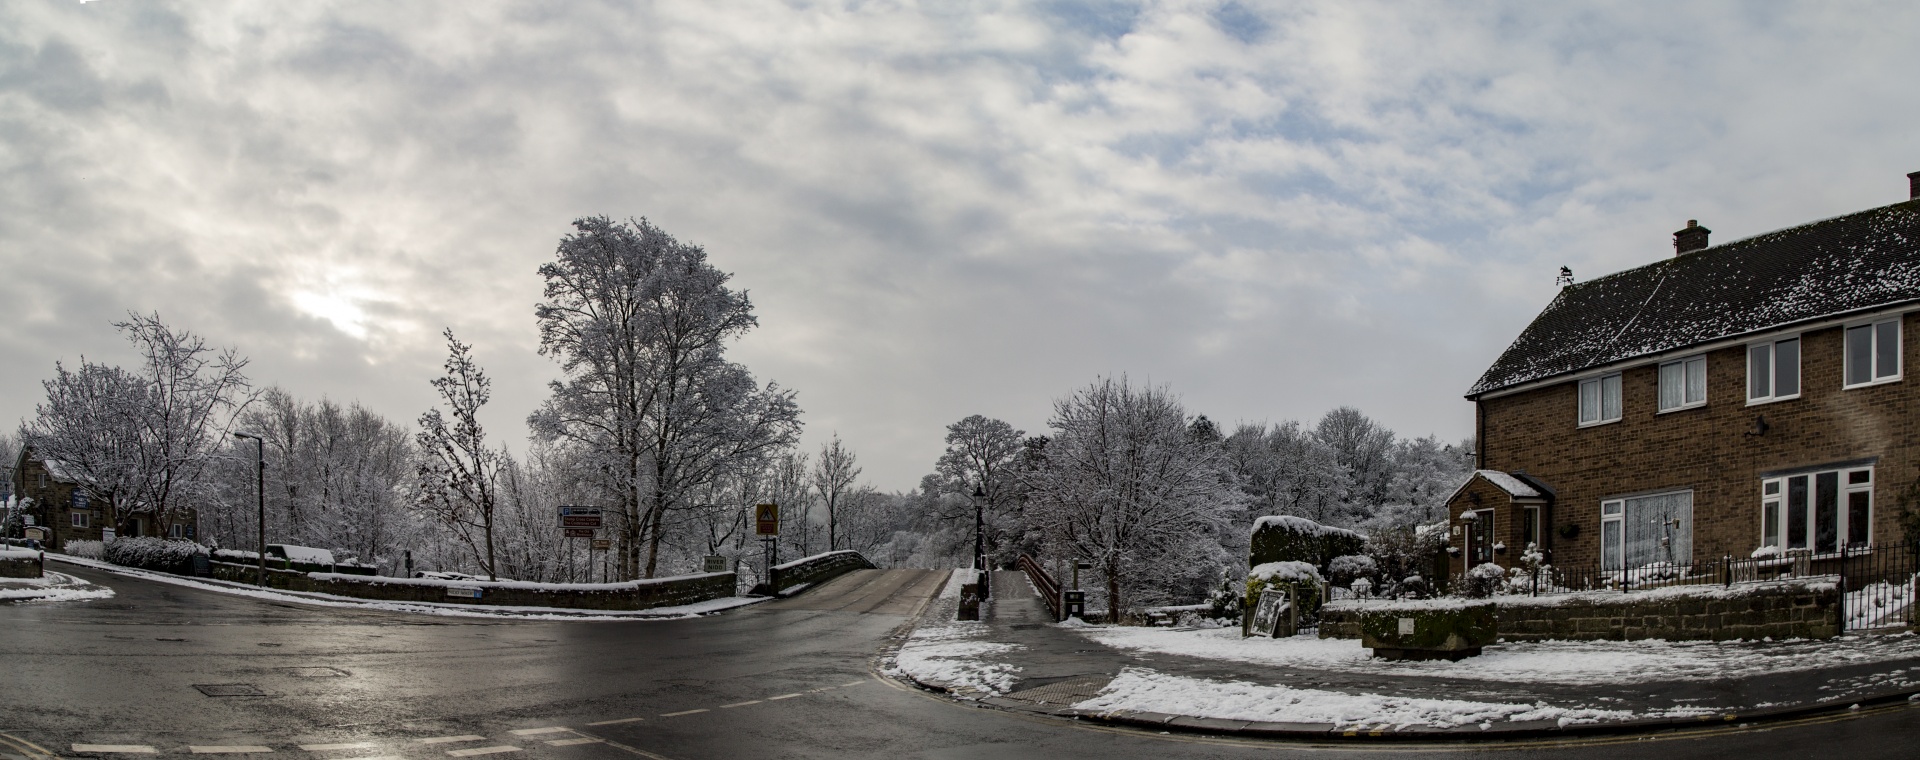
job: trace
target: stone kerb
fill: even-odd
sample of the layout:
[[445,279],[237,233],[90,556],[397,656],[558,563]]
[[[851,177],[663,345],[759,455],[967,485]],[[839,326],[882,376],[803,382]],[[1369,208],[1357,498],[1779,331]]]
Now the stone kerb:
[[[426,602],[495,606],[517,606],[609,610],[637,610],[690,604],[735,596],[735,576],[732,572],[703,574],[602,584],[551,584],[520,582],[456,581],[287,571],[268,569],[267,586],[294,591],[322,593],[382,601]],[[214,577],[249,584],[255,583],[255,566],[218,562],[211,564]],[[450,589],[480,589],[481,597],[449,596]]]
[[[1840,634],[1838,589],[1832,583],[1787,583],[1732,587],[1675,588],[1643,593],[1588,593],[1546,597],[1493,597],[1498,637],[1507,641],[1565,640],[1723,640],[1774,638],[1832,638]],[[1322,609],[1321,638],[1362,638],[1368,613],[1385,603],[1344,600]]]
[[821,583],[854,570],[876,568],[871,562],[857,551],[840,550],[815,555],[774,566],[770,573],[770,582],[757,590],[777,596],[790,589],[801,586]]

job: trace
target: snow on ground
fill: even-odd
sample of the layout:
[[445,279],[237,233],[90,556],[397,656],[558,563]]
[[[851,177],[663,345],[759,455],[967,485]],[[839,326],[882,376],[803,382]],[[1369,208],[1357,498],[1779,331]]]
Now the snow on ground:
[[115,595],[112,589],[95,585],[76,577],[47,570],[41,578],[0,579],[0,602],[60,602],[110,598]]
[[1742,678],[1847,665],[1920,659],[1920,636],[1905,634],[1843,637],[1831,640],[1798,640],[1778,642],[1558,641],[1496,644],[1486,647],[1481,655],[1460,661],[1392,662],[1374,659],[1358,640],[1298,636],[1279,639],[1241,638],[1239,628],[1192,630],[1088,625],[1073,630],[1104,645],[1124,650],[1173,654],[1262,665],[1309,668],[1354,673],[1569,685]]
[[942,592],[928,605],[918,626],[893,656],[886,670],[896,675],[904,675],[922,683],[946,688],[963,697],[995,696],[1010,691],[1020,667],[991,661],[988,656],[1017,649],[1018,645],[981,640],[991,632],[986,624],[978,621],[956,621],[960,585],[975,582],[976,571],[963,569],[952,572]]
[[1127,668],[1095,697],[1073,706],[1077,709],[1102,712],[1128,710],[1238,720],[1384,728],[1450,728],[1478,724],[1484,729],[1496,721],[1557,721],[1560,725],[1627,720],[1636,717],[1629,711],[1554,707],[1544,703],[1524,704],[1398,697],[1259,685],[1240,681],[1225,682],[1170,675],[1142,668]]
[[49,553],[47,559],[95,568],[127,576],[204,590],[280,602],[288,602],[330,607],[348,607],[408,613],[461,617],[502,618],[540,620],[637,620],[681,619],[701,616],[737,607],[768,601],[768,597],[727,597],[686,605],[638,610],[601,610],[542,607],[462,605],[447,603],[380,601],[317,593],[265,589],[255,586],[208,578],[189,578],[125,567],[105,562]]

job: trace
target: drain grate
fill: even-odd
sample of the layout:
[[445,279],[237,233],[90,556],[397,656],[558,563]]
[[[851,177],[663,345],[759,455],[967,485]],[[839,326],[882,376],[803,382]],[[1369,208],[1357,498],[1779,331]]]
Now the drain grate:
[[269,696],[271,695],[253,684],[196,684],[192,686],[207,696],[214,697],[247,696]]
[[1101,675],[1068,679],[1008,694],[1004,698],[1038,704],[1074,704],[1097,696],[1106,685],[1111,682],[1112,676]]
[[347,672],[333,667],[291,667],[281,669],[291,675],[304,678],[324,678],[345,677],[351,675]]

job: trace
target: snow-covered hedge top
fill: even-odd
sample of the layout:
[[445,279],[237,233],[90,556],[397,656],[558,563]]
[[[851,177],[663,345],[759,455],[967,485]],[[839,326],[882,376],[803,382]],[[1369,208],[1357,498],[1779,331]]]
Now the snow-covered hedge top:
[[858,555],[858,551],[848,550],[838,550],[818,554],[776,565],[774,569],[779,570],[785,570],[794,568],[804,564],[837,555]]
[[25,560],[30,561],[37,560],[40,556],[40,552],[23,549],[14,549],[0,548],[0,560]]
[[268,544],[268,550],[269,556],[275,556],[277,550],[284,553],[284,557],[290,561],[314,564],[330,565],[335,564],[334,556],[330,550],[318,548],[283,544]]
[[727,576],[732,573],[706,573],[609,583],[546,583],[519,581],[461,581],[426,578],[402,578],[330,573],[308,573],[308,577],[316,580],[448,588],[447,587],[525,590],[541,592],[554,591],[588,591],[611,592],[628,591],[648,587]]
[[1262,528],[1270,525],[1304,535],[1322,536],[1331,535],[1349,536],[1354,538],[1365,539],[1364,535],[1354,531],[1325,525],[1301,517],[1286,515],[1257,517],[1252,527],[1256,533]]
[[[1494,600],[1457,597],[1438,597],[1427,599],[1341,599],[1330,602],[1322,609],[1330,611],[1382,612],[1407,612],[1456,610],[1494,604]],[[1504,603],[1521,597],[1502,597],[1499,601]],[[1537,597],[1538,600],[1557,597]]]
[[1290,581],[1305,581],[1324,582],[1317,568],[1310,563],[1299,561],[1282,561],[1266,563],[1253,567],[1248,574],[1249,579],[1267,582]]
[[1755,595],[1818,592],[1832,590],[1835,583],[1798,580],[1776,582],[1740,583],[1729,587],[1718,585],[1677,585],[1624,593],[1620,591],[1590,591],[1540,596],[1512,595],[1483,599],[1448,597],[1419,600],[1343,599],[1328,603],[1326,609],[1334,611],[1406,611],[1456,609],[1483,604],[1519,607],[1583,606],[1678,599],[1737,599]]

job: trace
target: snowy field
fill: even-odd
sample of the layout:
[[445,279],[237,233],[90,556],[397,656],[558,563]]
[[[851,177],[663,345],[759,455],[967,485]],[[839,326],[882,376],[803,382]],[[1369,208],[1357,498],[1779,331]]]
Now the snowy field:
[[112,598],[114,594],[112,589],[95,585],[73,576],[47,570],[41,578],[11,578],[0,581],[0,602],[62,602]]
[[1127,668],[1096,697],[1074,705],[1076,709],[1098,712],[1129,710],[1234,720],[1318,724],[1374,729],[1451,728],[1473,725],[1489,730],[1495,722],[1554,721],[1560,726],[1605,721],[1622,721],[1639,717],[1628,711],[1554,707],[1543,703],[1523,704],[1398,697],[1216,681],[1164,674],[1141,668]]
[[1015,681],[1019,667],[993,661],[992,655],[1016,649],[1017,645],[987,641],[988,625],[977,621],[956,621],[960,586],[974,582],[976,570],[955,570],[938,596],[927,607],[920,623],[894,656],[887,669],[891,674],[907,676],[922,683],[947,688],[964,697],[996,696],[1007,692]]
[[1481,655],[1460,661],[1392,662],[1374,659],[1358,640],[1299,636],[1281,639],[1241,638],[1238,627],[1194,630],[1076,625],[1071,629],[1100,643],[1121,650],[1180,655],[1253,664],[1357,673],[1569,685],[1737,678],[1829,668],[1843,665],[1920,660],[1920,636],[1905,634],[1842,637],[1824,641],[1800,640],[1777,642],[1558,641],[1499,644],[1486,647]]
[[766,597],[729,597],[687,605],[630,611],[611,611],[544,607],[488,606],[367,600],[326,594],[264,589],[254,586],[206,578],[189,578],[119,566],[102,561],[49,553],[47,559],[94,568],[126,576],[221,593],[273,601],[332,607],[347,607],[439,616],[544,620],[649,620],[690,618],[766,601]]

